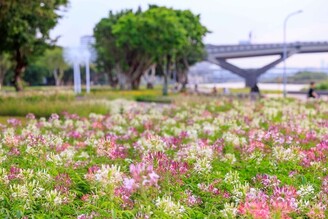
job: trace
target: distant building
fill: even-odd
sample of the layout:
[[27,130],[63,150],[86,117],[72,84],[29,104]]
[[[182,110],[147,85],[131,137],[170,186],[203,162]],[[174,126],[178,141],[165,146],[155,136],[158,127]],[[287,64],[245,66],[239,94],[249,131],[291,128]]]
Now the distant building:
[[94,47],[95,43],[96,42],[94,37],[89,35],[85,35],[87,36],[82,36],[80,39],[80,44],[82,49],[87,49],[91,56],[91,61],[97,60],[96,59],[96,55],[97,57],[96,51]]
[[86,47],[93,47],[93,46],[95,43],[95,38],[92,36],[85,35],[87,36],[82,36],[80,39],[80,45]]

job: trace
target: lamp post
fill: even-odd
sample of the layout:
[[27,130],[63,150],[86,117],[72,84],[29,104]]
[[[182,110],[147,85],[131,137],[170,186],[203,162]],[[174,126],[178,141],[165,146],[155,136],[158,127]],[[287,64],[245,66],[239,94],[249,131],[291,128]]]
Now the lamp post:
[[287,15],[287,16],[284,21],[284,26],[283,41],[283,91],[285,99],[287,95],[286,86],[287,82],[286,69],[286,63],[287,53],[286,36],[286,28],[288,19],[293,16],[299,14],[303,12],[302,10],[299,10],[294,12]]

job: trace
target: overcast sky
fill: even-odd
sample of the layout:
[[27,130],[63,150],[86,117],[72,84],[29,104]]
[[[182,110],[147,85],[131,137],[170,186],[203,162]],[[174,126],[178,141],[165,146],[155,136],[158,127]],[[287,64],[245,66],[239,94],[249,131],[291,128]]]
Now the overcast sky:
[[[282,42],[283,38],[283,22],[285,18],[289,13],[302,9],[304,12],[293,17],[288,21],[287,34],[287,42],[300,41],[328,41],[328,0],[151,0],[121,0],[117,1],[111,0],[70,0],[71,2],[69,7],[63,18],[52,33],[52,36],[61,36],[58,44],[64,46],[75,46],[79,44],[80,37],[84,35],[92,35],[94,25],[102,18],[107,16],[109,10],[118,11],[122,9],[131,8],[136,9],[139,5],[145,10],[149,4],[154,4],[171,7],[178,9],[189,9],[194,12],[201,15],[202,23],[212,31],[205,39],[205,43],[220,44],[237,44],[243,40],[247,40],[250,32],[252,32],[252,43],[263,43]],[[290,58],[287,62],[288,66],[303,67],[322,67],[323,64],[328,68],[328,53],[308,55],[296,55]],[[233,62],[238,64],[242,67],[252,67],[259,66],[271,61],[274,57],[262,58],[239,60]]]

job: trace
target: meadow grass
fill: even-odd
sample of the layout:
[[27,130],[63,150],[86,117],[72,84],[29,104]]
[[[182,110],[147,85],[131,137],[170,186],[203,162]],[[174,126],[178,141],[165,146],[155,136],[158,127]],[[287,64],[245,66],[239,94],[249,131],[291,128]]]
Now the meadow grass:
[[[28,113],[32,113],[37,117],[48,117],[54,113],[60,114],[64,112],[73,113],[83,116],[87,116],[91,113],[105,114],[109,112],[108,101],[119,99],[123,99],[144,102],[167,103],[181,103],[187,101],[190,96],[193,96],[185,93],[171,93],[167,96],[162,96],[162,89],[159,85],[150,90],[142,87],[138,90],[124,90],[114,89],[110,87],[103,86],[99,87],[93,87],[90,93],[88,94],[83,90],[82,94],[75,95],[71,87],[29,87],[24,90],[24,92],[16,93],[11,87],[5,87],[0,94],[0,116],[4,116],[25,117]],[[248,94],[250,90],[246,89],[231,89],[231,94],[233,97],[237,94]],[[214,97],[194,96],[191,101],[200,100],[213,98]],[[263,93],[267,93],[269,91],[263,91]],[[218,94],[220,95],[220,89]]]

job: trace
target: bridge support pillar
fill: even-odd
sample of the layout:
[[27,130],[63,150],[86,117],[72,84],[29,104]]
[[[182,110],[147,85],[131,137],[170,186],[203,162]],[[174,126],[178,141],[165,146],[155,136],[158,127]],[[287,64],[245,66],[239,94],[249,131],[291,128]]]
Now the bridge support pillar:
[[[226,59],[220,58],[213,58],[209,57],[208,60],[209,61],[222,67],[222,68],[227,70],[245,79],[245,83],[246,87],[254,87],[258,82],[258,78],[263,74],[276,65],[283,61],[283,56],[280,56],[280,58],[269,64],[257,69],[243,69],[236,66],[226,61]],[[286,57],[288,57],[292,54],[288,54],[288,56]]]
[[244,76],[246,77],[242,76],[245,80],[245,86],[248,87],[252,88],[252,86],[253,88],[256,84],[257,86],[258,80],[259,75],[252,71],[247,72],[247,75]]
[[[246,87],[251,87],[251,88],[257,85],[258,79],[261,75],[267,72],[267,71],[283,61],[284,59],[283,54],[280,54],[280,57],[276,60],[260,68],[256,69],[243,69],[236,66],[226,61],[227,58],[218,58],[214,56],[216,55],[209,55],[207,58],[208,61],[214,64],[216,64],[229,71],[232,73],[237,75],[245,79],[245,83]],[[289,50],[286,57],[285,56],[285,60],[294,54],[299,52],[299,48],[294,48],[290,50]]]

